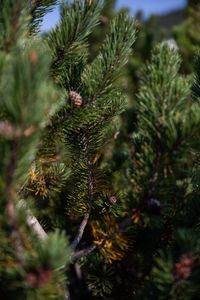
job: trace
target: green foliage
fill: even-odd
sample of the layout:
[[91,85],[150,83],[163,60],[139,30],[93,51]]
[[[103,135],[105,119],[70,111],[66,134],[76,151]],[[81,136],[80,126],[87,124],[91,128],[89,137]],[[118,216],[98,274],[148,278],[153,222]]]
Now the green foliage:
[[10,51],[12,47],[17,45],[19,41],[19,37],[20,38],[27,33],[28,11],[25,0],[19,1],[21,0],[17,0],[13,2],[12,0],[7,0],[9,1],[2,0],[0,4],[0,9],[1,13],[0,20],[0,29],[1,33],[0,42],[0,48],[1,50]]
[[[167,46],[162,45],[160,49],[155,51],[152,58],[152,63],[145,70],[146,75],[144,77],[142,82],[143,84],[139,94],[139,109],[141,116],[138,125],[145,138],[149,137],[154,140],[154,144],[158,147],[160,152],[169,152],[174,149],[178,137],[186,143],[187,136],[190,136],[192,128],[194,128],[194,124],[191,122],[199,122],[197,115],[195,118],[196,111],[199,107],[194,104],[190,104],[190,109],[187,108],[186,103],[190,90],[190,86],[187,79],[176,75],[180,66],[178,54],[173,51],[170,51]],[[189,116],[191,123],[183,121]],[[162,141],[165,141],[165,145],[162,145]],[[178,149],[182,150],[182,146]],[[180,153],[176,153],[177,157]]]
[[47,238],[39,245],[38,246],[38,251],[42,266],[43,265],[45,265],[45,262],[48,262],[49,267],[57,270],[65,268],[65,267],[69,260],[70,254],[70,253],[67,241],[64,233],[60,233],[57,231],[54,232],[49,234]]
[[101,48],[102,43],[105,38],[107,33],[109,32],[109,28],[110,22],[111,21],[114,16],[115,18],[116,13],[114,10],[115,8],[116,0],[106,0],[101,4],[103,5],[102,8],[98,26],[95,28],[89,37],[89,45],[90,49],[89,54],[89,60],[95,59],[93,58],[97,56],[100,46]]
[[[119,73],[128,60],[128,58],[131,52],[131,47],[135,39],[135,25],[130,18],[125,15],[126,14],[121,13],[112,21],[110,32],[105,41],[105,42],[100,50],[100,53],[91,65],[87,68],[85,73],[83,74],[83,78],[86,82],[90,82],[91,86],[88,87],[89,91],[89,95],[92,99],[92,102],[99,97],[104,93],[108,93],[113,80],[115,80],[119,75]],[[91,78],[95,78],[95,80],[88,80]],[[93,92],[96,90],[96,93]]]
[[[190,101],[190,80],[178,74],[180,63],[178,52],[169,49],[167,45],[163,44],[154,50],[151,62],[144,70],[140,90],[138,96],[137,110],[138,116],[138,131],[134,133],[132,141],[134,145],[132,149],[135,153],[133,160],[134,166],[132,180],[134,189],[142,192],[145,198],[151,197],[156,198],[165,197],[166,189],[173,194],[173,185],[181,187],[178,178],[182,178],[185,173],[183,165],[190,167],[195,156],[190,152],[192,147],[194,150],[197,146],[197,139],[191,139],[191,136],[198,136],[199,116],[199,105]],[[146,185],[147,194],[146,196],[142,186]]]
[[[81,71],[80,66],[84,67],[85,58],[79,58],[79,63],[75,69],[69,68],[65,65],[60,66],[65,73],[60,72],[61,79],[68,94],[68,110],[62,113],[66,116],[62,125],[64,141],[70,159],[69,163],[73,170],[70,186],[73,182],[74,188],[67,196],[69,208],[69,213],[75,212],[83,214],[91,204],[88,198],[88,185],[91,178],[88,177],[88,172],[93,174],[91,180],[97,182],[99,174],[98,170],[92,161],[94,160],[106,140],[111,120],[123,110],[124,106],[124,98],[116,88],[114,84],[122,67],[126,64],[129,55],[131,51],[131,46],[135,39],[135,26],[133,21],[125,15],[121,14],[114,20],[109,33],[96,59],[90,64],[89,64]],[[78,94],[76,95],[81,98],[83,102],[81,108],[73,108],[73,103],[69,93],[72,91]],[[57,31],[65,27],[61,21],[60,26],[50,34],[50,40],[54,46],[56,41],[52,42],[54,37],[58,37]],[[80,12],[80,2],[74,2],[70,9]],[[77,43],[70,39],[70,43],[80,46],[82,43],[77,34]],[[70,23],[71,18],[71,14],[66,14],[64,21]],[[85,25],[85,30],[82,34],[84,43],[85,36],[89,31]],[[54,55],[56,54],[60,60],[57,50],[52,49]],[[62,45],[57,43],[58,50],[62,49]],[[64,36],[70,38],[70,32],[69,32]],[[64,61],[71,62],[71,57],[68,61],[66,56]],[[79,68],[80,75],[78,76],[76,68]],[[94,184],[94,192],[97,185],[99,194],[98,184]],[[77,177],[81,178],[81,181],[76,182]],[[73,84],[75,78],[78,86]],[[96,6],[89,7],[92,11]],[[85,7],[87,13],[88,7],[88,3]],[[96,19],[94,19],[94,26],[96,23]],[[78,26],[76,33],[80,30]],[[65,47],[66,54],[69,54]],[[76,29],[72,27],[72,32]],[[77,60],[73,60],[73,65]],[[85,22],[88,15],[86,14]],[[64,42],[67,43],[67,38]]]
[[33,226],[27,221],[32,218],[29,212],[18,209],[21,192],[29,176],[29,171],[31,164],[35,158],[40,144],[41,133],[49,122],[51,117],[56,113],[62,103],[61,91],[53,83],[49,77],[50,59],[49,51],[45,45],[41,45],[41,38],[37,37],[32,40],[24,33],[28,31],[28,8],[23,1],[18,2],[1,1],[1,24],[3,32],[0,56],[0,93],[1,97],[0,106],[1,111],[0,130],[0,139],[2,159],[0,173],[1,183],[1,219],[2,223],[1,234],[1,254],[0,275],[1,279],[0,294],[7,299],[45,299],[50,297],[54,299],[63,299],[66,289],[65,267],[69,259],[69,248],[64,234],[52,233],[43,241],[38,240],[32,232]]
[[[16,168],[16,177],[22,182],[26,179],[26,175],[31,162],[34,158],[37,145],[39,142],[39,131],[46,125],[48,118],[55,109],[59,102],[55,103],[55,99],[60,97],[59,92],[48,79],[49,56],[43,47],[39,46],[40,42],[39,41],[26,45],[26,49],[23,52],[21,47],[14,49],[10,55],[5,54],[1,56],[2,61],[1,76],[1,109],[6,118],[15,129],[17,135],[21,136],[22,141],[21,146],[18,150],[21,160],[18,158],[19,167]],[[47,111],[50,113],[45,120],[44,116]],[[40,100],[42,96],[43,101]]]
[[[34,300],[53,299],[58,300],[67,299],[68,289],[72,300],[91,299],[158,300],[162,299],[199,300],[199,258],[200,242],[199,235],[200,221],[199,196],[199,164],[198,160],[200,116],[199,96],[199,54],[195,63],[195,74],[191,76],[180,75],[181,60],[177,50],[170,49],[165,42],[157,45],[142,72],[138,73],[139,66],[149,56],[155,40],[153,19],[142,25],[137,24],[124,10],[116,14],[113,10],[115,1],[82,1],[62,2],[60,6],[60,20],[54,29],[42,36],[37,35],[43,16],[57,4],[56,0],[38,1],[0,1],[0,26],[2,33],[0,40],[0,193],[1,198],[0,219],[1,224],[0,237],[0,295],[5,299]],[[136,26],[144,30],[136,46],[137,54],[133,55],[133,45],[135,41]],[[127,93],[131,95],[128,112],[119,117],[126,107]],[[122,92],[131,83],[126,93]],[[137,97],[132,93],[138,89]]]
[[157,287],[161,292],[161,293],[167,297],[169,296],[169,290],[170,290],[174,280],[173,271],[173,266],[172,262],[170,258],[166,258],[162,253],[161,256],[156,258],[156,265],[153,269],[152,272],[152,276],[155,283]]
[[181,54],[184,62],[182,66],[182,70],[185,72],[192,72],[193,68],[194,57],[199,47],[200,40],[199,29],[199,15],[200,9],[198,1],[191,2],[193,1],[188,1],[187,9],[185,9],[185,20],[179,25],[174,27],[173,31],[173,35],[179,48]]
[[61,19],[59,24],[49,33],[48,38],[48,43],[51,49],[52,53],[53,61],[52,72],[57,82],[63,85],[66,89],[77,88],[76,83],[77,85],[77,78],[85,65],[86,61],[87,53],[87,44],[86,39],[91,32],[94,27],[98,24],[98,20],[100,9],[99,1],[95,0],[90,6],[89,1],[75,1],[71,4],[63,3],[61,7]]
[[196,70],[195,75],[194,82],[192,88],[192,95],[195,100],[198,100],[200,95],[200,89],[199,91],[200,81],[200,57],[199,53],[196,57],[195,64],[195,72]]
[[[111,267],[109,266],[104,265],[102,271],[100,275],[98,271],[100,266],[99,266],[98,262],[97,264],[98,259],[97,257],[96,265],[94,264],[91,269],[92,269],[91,272],[93,272],[89,274],[87,278],[88,288],[93,292],[91,293],[95,296],[105,297],[111,294],[112,289],[113,285],[112,281],[113,279],[113,271]],[[95,268],[96,266],[96,270]]]
[[[137,97],[136,112],[137,119],[135,132],[124,140],[121,133],[117,135],[115,153],[122,142],[126,153],[126,159],[116,167],[112,160],[111,165],[115,171],[113,178],[115,191],[124,193],[122,208],[127,206],[134,224],[129,226],[129,230],[132,235],[133,253],[128,256],[128,264],[133,267],[132,276],[132,284],[125,276],[122,263],[119,273],[123,274],[121,278],[122,282],[127,285],[127,291],[129,291],[129,299],[192,299],[199,296],[195,280],[196,276],[195,271],[198,267],[198,259],[199,255],[198,244],[199,204],[198,197],[198,167],[195,173],[195,181],[192,177],[194,164],[197,158],[199,135],[199,105],[198,101],[193,102],[191,94],[198,90],[198,66],[197,66],[194,83],[191,78],[179,74],[180,64],[180,57],[176,50],[171,49],[163,43],[155,48],[150,61],[142,71],[139,92]],[[185,267],[185,261],[190,261],[190,266]],[[115,288],[114,284],[112,291],[113,299]],[[120,160],[115,154],[116,163]],[[133,122],[136,115],[132,114]],[[131,295],[132,288],[135,296]],[[190,278],[189,274],[194,274],[195,275]],[[194,186],[197,190],[194,194]]]

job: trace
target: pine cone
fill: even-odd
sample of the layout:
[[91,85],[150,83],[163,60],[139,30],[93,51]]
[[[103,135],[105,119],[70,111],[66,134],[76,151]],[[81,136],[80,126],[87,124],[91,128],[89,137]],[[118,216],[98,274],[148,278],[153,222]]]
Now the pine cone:
[[113,195],[114,196],[110,196],[109,198],[109,202],[114,205],[115,204],[117,203],[117,197]]
[[82,104],[82,98],[80,94],[75,91],[70,91],[69,95],[70,97],[71,102],[72,102],[75,107],[80,107]]
[[108,17],[106,16],[101,15],[100,18],[101,25],[107,25],[108,23]]
[[177,279],[186,279],[191,276],[193,266],[194,264],[194,260],[191,255],[186,254],[181,257],[178,263],[176,263],[175,275]]

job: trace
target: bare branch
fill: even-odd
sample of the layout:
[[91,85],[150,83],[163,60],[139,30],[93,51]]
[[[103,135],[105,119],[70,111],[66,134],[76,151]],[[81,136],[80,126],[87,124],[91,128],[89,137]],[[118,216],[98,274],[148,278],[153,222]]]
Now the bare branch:
[[89,247],[76,252],[71,256],[71,262],[73,263],[80,259],[81,258],[85,257],[95,250],[97,248],[96,245],[92,244],[94,245],[89,246]]
[[35,233],[39,240],[43,240],[44,239],[47,237],[47,234],[43,228],[40,224],[36,217],[31,213],[30,209],[28,209],[26,202],[24,200],[20,200],[17,207],[22,208],[25,210],[26,218],[27,223],[34,233]]
[[76,236],[73,242],[72,241],[72,246],[71,244],[72,249],[75,249],[78,245],[80,241],[81,240],[86,226],[88,222],[90,216],[90,212],[87,212],[84,217],[80,225]]
[[65,300],[71,300],[71,297],[69,289],[68,290],[65,295]]

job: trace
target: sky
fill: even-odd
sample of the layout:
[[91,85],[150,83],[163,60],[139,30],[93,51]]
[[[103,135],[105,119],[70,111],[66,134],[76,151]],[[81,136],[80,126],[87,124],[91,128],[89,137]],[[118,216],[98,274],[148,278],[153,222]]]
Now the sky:
[[[183,8],[186,4],[187,0],[117,0],[117,9],[121,8],[122,7],[127,7],[129,8],[132,15],[134,15],[138,10],[142,10],[144,18],[149,18],[147,17],[151,14],[164,14],[173,10]],[[54,26],[59,19],[59,12],[57,7],[54,11],[46,15],[41,28],[43,32],[44,31],[49,29]]]

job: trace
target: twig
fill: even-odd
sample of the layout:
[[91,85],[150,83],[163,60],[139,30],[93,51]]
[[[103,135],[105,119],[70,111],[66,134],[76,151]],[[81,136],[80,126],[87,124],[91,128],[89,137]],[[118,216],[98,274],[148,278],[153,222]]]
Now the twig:
[[72,243],[71,247],[73,248],[71,249],[75,249],[78,245],[80,241],[82,238],[84,231],[89,219],[90,215],[90,211],[86,213],[80,225],[76,236],[73,242]]
[[46,238],[47,236],[47,234],[43,228],[40,224],[36,217],[31,213],[30,209],[28,209],[26,202],[24,200],[20,200],[18,204],[19,209],[20,208],[24,208],[26,216],[26,219],[27,223],[34,233],[35,233],[39,240],[42,240]]
[[89,247],[76,252],[71,256],[71,262],[73,263],[77,261],[81,258],[85,257],[95,250],[97,248],[96,245],[93,245],[89,246]]
[[[46,238],[47,236],[47,234],[37,219],[32,213],[30,209],[28,207],[26,202],[22,199],[18,202],[17,207],[17,208],[22,209],[24,210],[26,217],[26,221],[29,226],[35,234],[39,240],[42,240]],[[26,185],[28,180],[26,180],[18,192],[19,196],[22,193],[25,188]],[[35,162],[34,160],[32,164],[35,164]]]
[[82,279],[82,275],[81,268],[78,262],[75,262],[74,265],[74,269],[76,276],[80,282]]
[[65,293],[65,300],[71,300],[71,298],[69,290]]

